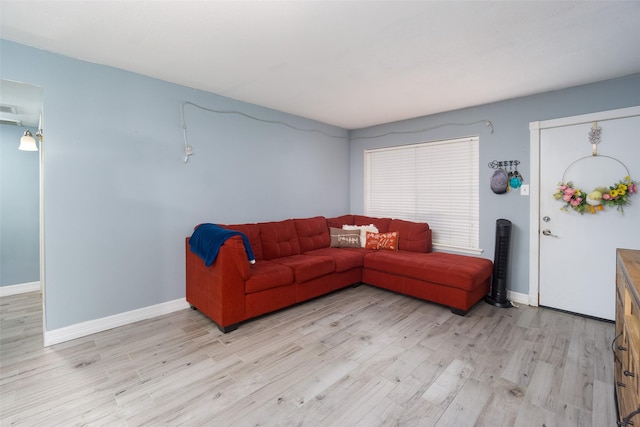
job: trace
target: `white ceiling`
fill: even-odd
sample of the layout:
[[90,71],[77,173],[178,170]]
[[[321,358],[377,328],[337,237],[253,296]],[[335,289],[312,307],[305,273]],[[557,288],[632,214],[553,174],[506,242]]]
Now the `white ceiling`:
[[198,1],[0,0],[0,34],[2,38],[91,62],[108,65],[350,129],[370,126],[633,74],[640,72],[640,1],[492,1]]

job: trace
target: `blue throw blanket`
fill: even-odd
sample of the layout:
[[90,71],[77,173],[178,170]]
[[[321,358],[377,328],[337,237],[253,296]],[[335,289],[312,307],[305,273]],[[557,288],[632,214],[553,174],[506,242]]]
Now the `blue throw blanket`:
[[246,235],[238,231],[226,229],[214,224],[206,223],[198,226],[190,238],[189,243],[191,251],[203,259],[206,266],[210,266],[216,258],[220,248],[228,238],[237,235],[241,236],[243,239],[248,258],[250,263],[255,263],[255,258],[251,248],[250,243]]

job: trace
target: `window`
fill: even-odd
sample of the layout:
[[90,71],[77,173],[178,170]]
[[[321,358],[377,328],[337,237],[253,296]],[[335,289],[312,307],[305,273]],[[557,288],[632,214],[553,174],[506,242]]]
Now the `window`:
[[432,230],[433,244],[436,249],[453,250],[480,254],[479,243],[479,185],[478,181],[479,169],[479,137],[469,137],[459,139],[424,143],[381,149],[365,150],[365,213],[370,216],[383,216],[428,223]]

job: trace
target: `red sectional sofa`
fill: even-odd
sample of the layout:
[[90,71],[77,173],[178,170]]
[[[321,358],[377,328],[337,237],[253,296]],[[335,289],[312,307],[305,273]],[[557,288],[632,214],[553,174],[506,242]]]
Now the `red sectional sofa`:
[[[432,251],[431,231],[428,224],[388,218],[375,218],[358,215],[346,215],[334,218],[317,217],[251,224],[221,226],[244,233],[248,238],[257,262],[250,264],[242,237],[232,236],[221,246],[214,262],[207,267],[203,259],[190,250],[188,237],[186,241],[186,299],[193,309],[197,309],[214,321],[220,330],[226,333],[236,329],[241,322],[343,288],[363,283],[449,306],[454,313],[462,315],[489,292],[493,263],[487,259]],[[375,225],[380,233],[398,232],[398,250],[331,247],[330,227],[341,228],[345,225]]]

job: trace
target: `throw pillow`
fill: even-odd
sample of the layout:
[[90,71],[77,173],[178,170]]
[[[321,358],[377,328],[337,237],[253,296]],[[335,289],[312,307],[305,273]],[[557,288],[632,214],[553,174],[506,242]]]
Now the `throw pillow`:
[[357,248],[361,247],[360,234],[360,230],[345,230],[337,228],[330,227],[330,247],[348,247]]
[[375,233],[367,232],[366,237],[365,248],[378,250],[379,249],[391,250],[395,251],[398,250],[398,232],[379,233]]
[[368,225],[343,225],[342,230],[360,230],[360,237],[361,247],[364,248],[366,241],[366,232],[378,233],[379,231],[375,225],[372,224]]

